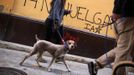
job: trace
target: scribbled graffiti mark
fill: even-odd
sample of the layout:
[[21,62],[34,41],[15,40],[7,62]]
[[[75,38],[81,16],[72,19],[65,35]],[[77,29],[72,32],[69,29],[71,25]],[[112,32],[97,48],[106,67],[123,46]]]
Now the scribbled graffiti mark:
[[[96,11],[93,15],[93,12],[91,16],[89,9],[85,7],[77,6],[75,7],[75,11],[73,11],[74,9],[73,4],[69,3],[68,4],[67,9],[70,10],[72,10],[73,14],[71,12],[70,16],[72,19],[76,19],[79,20],[83,22],[85,22],[85,26],[84,29],[85,29],[92,32],[100,34],[104,27],[107,27],[105,26],[108,22],[109,23],[113,22],[111,21],[111,17],[109,15],[105,15],[103,19],[102,16],[103,15],[100,11]],[[91,18],[88,18],[89,17]],[[111,27],[112,29],[112,26]]]
[[36,3],[35,4],[34,8],[36,8],[38,0],[30,0]]
[[[44,7],[45,5],[47,10],[45,10],[49,13],[48,3],[47,0],[42,0],[41,5],[41,9],[40,7],[41,13],[43,11]],[[36,8],[38,4],[38,0],[28,0],[34,2],[35,2],[34,8]],[[24,0],[24,6],[26,6],[28,1],[26,0]]]
[[42,2],[42,6],[41,11],[43,11],[44,6],[44,2],[45,3],[48,14],[49,12],[48,4],[47,0],[43,0]]
[[24,6],[26,6],[26,4],[27,0],[24,1]]
[[[79,5],[75,6],[70,2],[68,2],[66,8],[67,6],[67,10],[72,10],[72,13],[67,16],[67,17],[72,19],[76,19],[82,22],[84,26],[84,28],[82,28],[92,32],[100,34],[104,27],[107,27],[105,26],[107,23],[111,23],[112,22],[110,17],[107,13],[106,15],[102,17],[102,15],[103,15],[105,14],[100,11],[94,11],[94,14],[89,8],[80,6]],[[50,8],[48,8],[49,6],[49,2],[46,0],[42,0],[42,4],[40,9],[42,13],[42,11],[47,11],[48,15],[49,13]],[[38,3],[38,0],[28,0],[31,1],[35,2],[34,8],[36,8]],[[24,6],[26,6],[27,0],[24,1]],[[112,26],[110,26],[110,29],[112,29]],[[43,9],[46,8],[46,10]]]
[[[35,4],[34,8],[38,7],[37,6],[37,4],[38,0],[29,0],[36,3]],[[24,6],[26,6],[27,0],[24,1]]]

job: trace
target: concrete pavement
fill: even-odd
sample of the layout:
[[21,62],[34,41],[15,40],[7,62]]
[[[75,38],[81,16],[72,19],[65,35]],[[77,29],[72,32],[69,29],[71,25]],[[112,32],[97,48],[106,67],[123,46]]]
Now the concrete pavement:
[[[49,64],[51,60],[51,57],[42,57],[47,60],[47,63],[39,63],[44,67],[38,67],[36,61],[35,62],[36,56],[36,55],[31,57],[24,62],[23,66],[20,66],[19,63],[24,57],[26,54],[27,56],[27,53],[19,51],[8,49],[6,49],[0,48],[0,66],[3,67],[10,67],[15,68],[21,70],[25,72],[29,75],[91,75],[88,72],[88,68],[86,64],[84,64],[76,62],[71,61],[67,61],[67,63],[71,69],[71,72],[67,72],[67,70],[64,65],[65,64],[60,63],[62,64],[58,64],[56,63],[52,65],[52,72],[48,72],[47,69],[46,69]],[[107,68],[105,68],[101,70],[100,69],[98,75],[111,75],[111,69]]]

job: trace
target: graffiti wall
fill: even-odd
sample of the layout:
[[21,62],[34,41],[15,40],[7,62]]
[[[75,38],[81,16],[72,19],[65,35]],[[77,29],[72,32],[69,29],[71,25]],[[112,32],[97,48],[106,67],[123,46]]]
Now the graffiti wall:
[[[63,23],[67,26],[73,28],[78,29],[85,32],[91,32],[100,35],[105,35],[106,33],[106,28],[108,27],[104,27],[106,24],[111,22],[110,17],[112,13],[113,4],[113,0],[67,0],[66,7],[67,8],[65,9],[72,10],[72,13],[64,17]],[[47,18],[49,10],[50,10],[50,4],[49,4],[51,0],[2,0],[4,4],[8,1],[12,1],[12,3],[10,2],[9,5],[13,5],[12,8],[11,12],[14,14],[24,16],[35,19],[43,21]],[[112,26],[109,26],[108,29],[108,36],[113,37],[114,37],[114,34]],[[8,5],[7,3],[6,5]]]
[[12,9],[13,8],[13,4],[14,0],[0,0],[0,12],[10,13],[10,12]]

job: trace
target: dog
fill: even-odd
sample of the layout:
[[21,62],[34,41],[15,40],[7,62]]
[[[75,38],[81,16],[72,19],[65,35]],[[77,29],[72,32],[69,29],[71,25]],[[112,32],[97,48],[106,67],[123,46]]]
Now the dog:
[[62,59],[63,62],[69,72],[71,71],[69,67],[66,63],[64,57],[65,57],[65,53],[66,55],[70,50],[74,50],[76,48],[76,44],[75,41],[71,40],[67,40],[65,43],[65,44],[62,45],[56,44],[53,43],[45,40],[40,40],[37,36],[36,34],[35,37],[37,41],[34,45],[33,48],[34,49],[30,52],[31,53],[26,56],[25,57],[20,63],[21,66],[25,60],[31,56],[36,55],[34,54],[38,54],[37,57],[36,61],[39,67],[41,67],[40,63],[39,65],[39,60],[42,56],[43,52],[47,51],[48,52],[52,55],[52,59],[47,69],[49,71],[51,71],[50,67],[51,67],[54,62],[55,64],[56,59],[58,58]]

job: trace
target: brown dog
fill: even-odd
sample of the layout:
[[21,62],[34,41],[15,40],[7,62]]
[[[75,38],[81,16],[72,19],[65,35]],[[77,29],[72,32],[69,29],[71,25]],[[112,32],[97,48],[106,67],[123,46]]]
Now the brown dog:
[[48,51],[52,56],[53,57],[51,62],[47,69],[49,71],[51,71],[50,66],[51,68],[51,66],[55,61],[57,58],[62,58],[62,60],[68,70],[69,71],[70,71],[69,67],[66,63],[64,58],[65,54],[68,54],[66,53],[70,50],[73,50],[76,46],[74,41],[72,40],[65,41],[67,42],[63,45],[60,45],[49,42],[50,41],[40,40],[36,35],[36,40],[38,41],[34,44],[33,49],[29,55],[25,56],[25,57],[20,63],[21,66],[25,60],[31,56],[38,53],[36,61],[38,65],[39,66],[40,66],[39,61],[40,57],[41,58],[44,51]]

